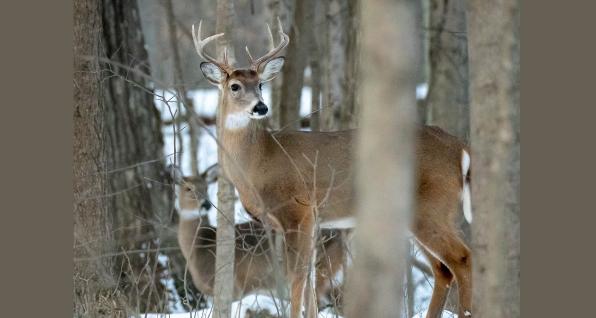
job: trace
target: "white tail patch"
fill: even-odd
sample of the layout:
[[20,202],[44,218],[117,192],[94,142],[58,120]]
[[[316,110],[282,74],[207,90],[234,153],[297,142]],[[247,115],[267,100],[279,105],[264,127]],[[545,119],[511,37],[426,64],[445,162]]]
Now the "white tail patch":
[[470,184],[465,180],[469,172],[470,166],[470,157],[468,153],[463,149],[461,166],[462,170],[462,174],[463,186],[461,198],[462,200],[464,216],[467,222],[471,224],[473,219],[472,215],[471,200]]
[[240,129],[246,127],[249,123],[250,122],[250,118],[248,112],[244,112],[240,111],[242,112],[231,113],[227,115],[225,121],[224,125],[226,129],[233,130],[235,130]]

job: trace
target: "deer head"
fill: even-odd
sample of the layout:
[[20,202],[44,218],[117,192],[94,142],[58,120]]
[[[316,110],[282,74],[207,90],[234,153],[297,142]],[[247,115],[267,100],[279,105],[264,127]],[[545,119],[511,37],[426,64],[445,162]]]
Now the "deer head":
[[201,70],[209,82],[217,86],[221,90],[223,98],[222,111],[225,117],[225,128],[233,130],[247,126],[251,120],[261,120],[267,116],[269,109],[263,100],[262,93],[263,84],[275,78],[279,73],[284,63],[284,57],[275,57],[289,42],[289,38],[283,31],[281,23],[278,18],[280,42],[277,46],[274,46],[271,30],[268,25],[269,36],[272,44],[272,49],[260,58],[254,60],[247,46],[246,50],[251,64],[248,68],[234,68],[228,61],[226,50],[224,49],[223,60],[219,61],[205,52],[205,45],[225,34],[219,33],[201,40],[201,32],[202,20],[199,24],[198,30],[195,34],[194,24],[192,29],[193,39],[198,55],[207,61],[200,64]]
[[210,209],[212,205],[208,199],[207,193],[208,185],[217,179],[218,170],[216,165],[211,166],[198,176],[183,176],[180,167],[171,164],[168,168],[170,176],[175,184],[176,184],[177,208],[181,216],[185,216],[187,214],[198,214],[201,209],[206,210]]

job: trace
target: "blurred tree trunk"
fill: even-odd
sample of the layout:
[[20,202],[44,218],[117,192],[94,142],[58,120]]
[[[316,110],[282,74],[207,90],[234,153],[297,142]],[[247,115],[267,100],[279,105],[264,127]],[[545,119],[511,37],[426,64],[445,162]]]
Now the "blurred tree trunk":
[[[265,5],[268,22],[274,35],[274,40],[278,41],[275,35],[278,34],[278,28],[277,17],[281,20],[284,30],[287,33],[292,23],[293,13],[292,7],[293,1],[289,0],[267,0]],[[269,105],[271,109],[271,114],[270,125],[275,130],[281,128],[280,124],[281,120],[281,111],[280,107],[281,95],[281,91],[283,80],[283,74],[279,74],[274,80],[272,80],[270,85],[271,89],[271,104]],[[266,48],[270,45],[269,40],[267,40]]]
[[74,99],[73,120],[74,128],[73,151],[74,235],[74,259],[80,259],[74,262],[73,285],[73,317],[111,317],[123,314],[118,309],[125,308],[126,302],[120,293],[114,293],[117,279],[112,272],[113,258],[104,255],[113,251],[109,243],[112,238],[112,224],[108,214],[106,193],[107,189],[105,169],[105,151],[103,106],[100,102],[99,47],[102,28],[101,13],[101,1],[87,0],[74,2],[74,37],[73,41],[74,67]]
[[414,167],[415,81],[418,64],[418,40],[415,29],[415,1],[379,0],[362,6],[363,53],[362,72],[362,102],[367,105],[362,110],[362,119],[356,154],[358,225],[355,236],[355,260],[353,269],[348,278],[347,317],[394,317],[402,312],[403,280],[407,254],[406,230],[410,220],[410,213],[414,207]]
[[469,140],[468,56],[467,49],[465,0],[430,0],[430,25],[429,29],[430,39],[429,53],[430,65],[430,79],[428,95],[426,99],[428,115],[427,122],[432,125],[436,125],[465,141]]
[[[280,113],[280,125],[291,130],[297,130],[300,126],[300,100],[302,89],[304,82],[304,71],[309,61],[310,56],[309,52],[310,44],[312,40],[315,2],[314,0],[305,0],[301,1],[297,1],[295,10],[293,23],[289,34],[290,42],[287,48],[285,64],[282,72],[283,78],[283,85],[281,90]],[[273,35],[276,39],[279,37]]]
[[[234,210],[235,196],[234,185],[222,175],[218,180],[218,205],[216,243],[216,272],[214,284],[214,318],[228,318],[232,316],[231,305],[233,301],[234,281],[235,239],[235,214]],[[228,60],[230,64],[234,64],[235,58],[233,47],[234,21],[235,17],[233,0],[217,0],[217,12],[216,33],[225,33],[225,36],[217,39],[217,55],[222,61],[224,51],[227,47]],[[222,109],[221,104],[223,100],[220,93],[220,102],[218,107],[217,122],[218,139],[221,140],[224,119],[222,115]],[[218,162],[223,162],[224,158],[224,153],[222,149],[218,149]]]
[[478,317],[520,317],[520,284],[519,181],[519,24],[519,0],[500,0],[491,2],[468,2],[468,31],[470,63],[472,170],[472,185],[474,220],[472,231],[473,237],[474,268],[473,314]]
[[[163,160],[163,144],[160,115],[153,102],[152,90],[147,87],[148,80],[128,67],[150,75],[147,53],[144,44],[136,1],[104,0],[102,14],[103,23],[102,53],[105,57],[118,64],[108,63],[102,64],[102,97],[105,113],[105,154],[109,193],[108,212],[114,220],[115,238],[118,249],[123,251],[134,250],[154,249],[159,247],[161,234],[167,225],[173,211],[171,200],[171,187],[167,186],[165,168]],[[131,304],[138,311],[161,311],[166,309],[164,285],[160,282],[163,268],[157,261],[157,252],[135,253],[118,257],[114,266],[116,270],[121,271],[121,285]],[[126,69],[117,65],[126,65]]]

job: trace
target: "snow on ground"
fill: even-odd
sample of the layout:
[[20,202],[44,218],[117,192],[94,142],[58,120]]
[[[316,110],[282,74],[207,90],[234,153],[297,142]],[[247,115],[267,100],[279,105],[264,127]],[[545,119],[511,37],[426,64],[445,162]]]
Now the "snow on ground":
[[[281,312],[282,308],[279,300],[270,296],[262,295],[250,295],[232,304],[232,313],[231,318],[245,318],[248,310],[257,311],[267,310],[271,315]],[[182,312],[169,314],[155,313],[143,314],[138,317],[157,318],[211,318],[213,313],[213,308],[208,308],[206,309],[189,312]],[[329,309],[318,313],[318,318],[342,318],[342,316],[336,315]],[[285,305],[287,311],[289,307],[287,301]]]
[[[441,317],[444,318],[457,318],[458,316],[458,315],[449,311],[445,310],[444,310]],[[427,311],[425,310],[421,312],[420,312],[411,318],[425,318],[427,313]]]

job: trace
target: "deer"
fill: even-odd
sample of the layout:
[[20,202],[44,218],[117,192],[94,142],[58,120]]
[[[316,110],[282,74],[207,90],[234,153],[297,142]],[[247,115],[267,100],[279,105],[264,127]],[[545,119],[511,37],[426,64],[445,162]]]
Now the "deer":
[[[269,107],[263,102],[262,85],[272,80],[281,72],[285,58],[277,55],[289,44],[289,38],[278,19],[279,44],[275,45],[271,30],[268,26],[271,49],[259,58],[254,58],[246,46],[250,66],[238,68],[229,64],[225,52],[219,61],[206,52],[206,45],[223,36],[223,32],[202,39],[200,21],[197,33],[192,26],[192,34],[197,54],[205,61],[199,65],[204,77],[220,89],[220,111],[223,129],[220,141],[225,153],[221,166],[223,174],[236,187],[241,202],[253,216],[277,228],[284,233],[289,260],[288,279],[290,286],[291,318],[300,317],[303,304],[309,265],[313,258],[313,238],[317,229],[342,226],[355,227],[354,158],[357,129],[330,132],[281,130],[275,131],[268,129],[267,122]],[[431,264],[435,281],[427,317],[440,317],[451,284],[455,281],[458,285],[458,297],[459,317],[471,317],[471,251],[460,236],[454,221],[462,205],[467,222],[472,220],[470,188],[470,151],[465,143],[438,127],[419,125],[416,129],[416,168],[415,208],[410,229]]]
[[[194,285],[205,295],[213,296],[215,271],[216,243],[216,227],[209,225],[208,211],[212,206],[206,195],[208,184],[216,180],[219,172],[217,164],[208,168],[200,176],[183,176],[179,167],[173,165],[169,167],[170,176],[175,185],[176,203],[178,214],[178,228],[177,235],[179,246],[187,264]],[[252,221],[235,225],[236,232],[234,298],[239,299],[251,293],[267,290],[273,290],[276,286],[277,281],[272,264],[272,249],[274,245],[269,239],[264,226],[256,221]],[[337,292],[333,283],[333,279],[343,267],[347,256],[345,249],[346,239],[339,230],[327,230],[322,232],[318,247],[320,256],[316,263],[316,284],[315,293],[321,307],[326,306],[341,307],[334,297]]]

